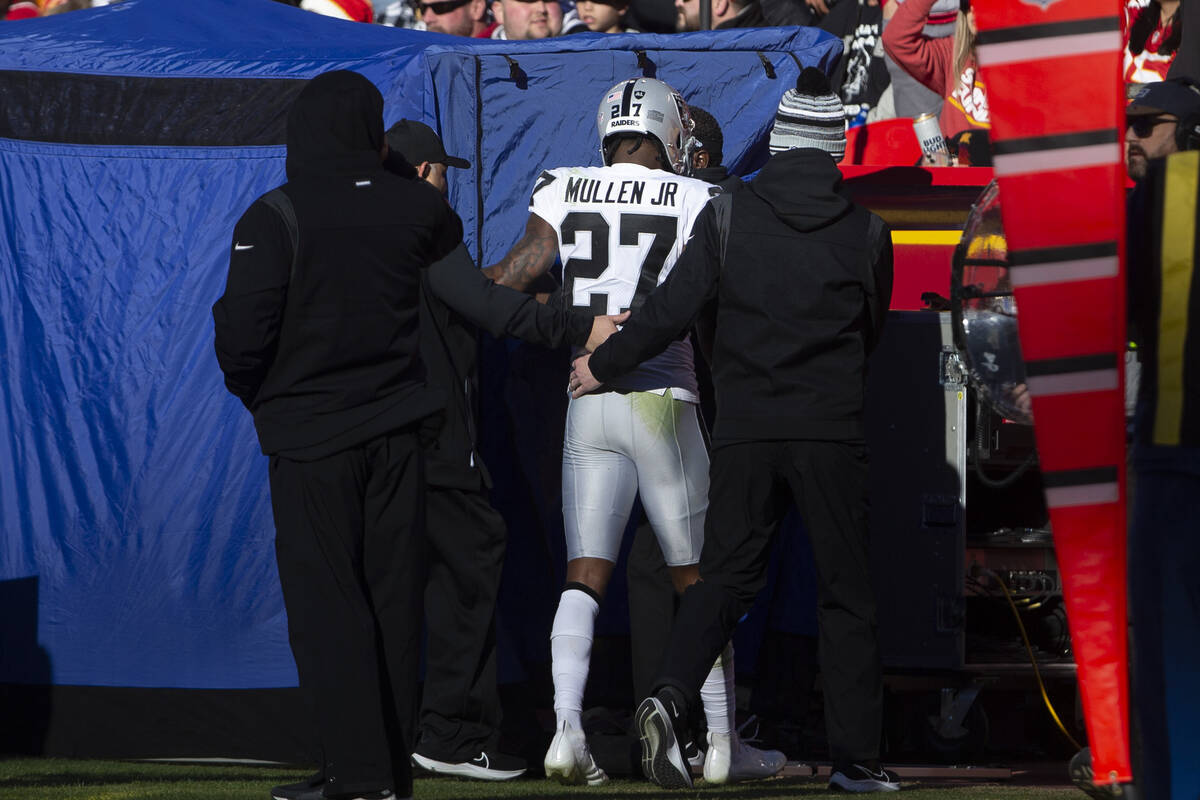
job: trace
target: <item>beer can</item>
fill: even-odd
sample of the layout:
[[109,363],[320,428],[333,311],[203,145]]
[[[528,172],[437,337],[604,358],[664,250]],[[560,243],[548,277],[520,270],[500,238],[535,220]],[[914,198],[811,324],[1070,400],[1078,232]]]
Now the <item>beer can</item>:
[[947,144],[940,129],[936,115],[932,113],[925,113],[913,119],[914,130],[923,153],[933,165],[946,166],[950,164],[950,156]]

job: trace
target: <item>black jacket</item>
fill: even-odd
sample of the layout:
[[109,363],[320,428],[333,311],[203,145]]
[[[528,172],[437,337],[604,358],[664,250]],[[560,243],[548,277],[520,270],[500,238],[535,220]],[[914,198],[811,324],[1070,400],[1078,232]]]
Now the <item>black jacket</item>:
[[417,345],[420,270],[449,253],[461,242],[461,224],[438,191],[423,181],[398,177],[386,171],[379,160],[383,140],[382,99],[377,89],[359,74],[341,71],[317,76],[299,95],[288,117],[287,183],[281,187],[295,211],[299,246],[294,252],[289,229],[278,212],[259,199],[243,215],[235,227],[226,291],[213,307],[216,353],[228,388],[252,411],[263,452],[305,459],[325,456],[413,423],[442,406],[442,397],[426,389]]
[[724,166],[719,165],[711,167],[693,169],[691,177],[720,187],[726,191],[739,191],[745,187],[745,182],[738,176],[730,175]]
[[490,478],[478,452],[478,334],[475,324],[494,336],[510,335],[553,349],[567,343],[582,346],[588,337],[593,319],[591,313],[557,304],[543,305],[531,296],[493,283],[475,265],[462,245],[427,271],[423,286],[421,309],[421,354],[427,369],[427,384],[442,391],[447,398],[445,418],[434,443],[427,450],[427,481],[431,486],[476,491],[491,487]]
[[856,441],[864,439],[863,416],[867,356],[877,342],[890,300],[892,281],[892,253],[889,230],[882,220],[841,196],[841,175],[829,155],[816,149],[797,149],[772,157],[746,190],[725,195],[732,205],[724,262],[718,219],[711,201],[696,222],[693,238],[664,284],[654,291],[628,323],[593,354],[590,364],[594,376],[604,382],[624,372],[660,350],[689,325],[708,300],[715,297],[718,303],[712,370],[717,395],[713,442],[797,439]]
[[759,0],[749,0],[740,10],[736,16],[715,26],[716,29],[767,27],[771,26],[764,15],[762,7]]

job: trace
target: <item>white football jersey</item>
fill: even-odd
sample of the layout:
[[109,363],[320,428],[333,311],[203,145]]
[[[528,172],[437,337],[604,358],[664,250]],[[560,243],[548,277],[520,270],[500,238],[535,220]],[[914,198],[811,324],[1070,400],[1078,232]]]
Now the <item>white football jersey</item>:
[[[590,309],[595,314],[617,314],[632,308],[635,314],[647,295],[666,279],[692,233],[692,226],[704,206],[718,189],[706,182],[635,164],[623,163],[605,167],[569,167],[543,171],[536,182],[529,209],[556,229],[563,268],[563,293],[574,306]],[[690,339],[686,337],[626,375],[608,384],[608,388],[631,391],[672,391],[674,398],[699,402]]]

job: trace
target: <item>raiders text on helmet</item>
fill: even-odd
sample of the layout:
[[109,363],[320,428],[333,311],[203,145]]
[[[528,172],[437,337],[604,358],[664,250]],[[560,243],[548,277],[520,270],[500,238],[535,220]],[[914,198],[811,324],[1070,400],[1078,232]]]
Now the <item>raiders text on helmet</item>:
[[686,175],[690,169],[690,155],[695,143],[691,133],[693,125],[685,103],[679,93],[663,82],[656,79],[644,77],[622,81],[605,93],[597,112],[597,124],[603,162],[608,165],[604,144],[610,136],[627,133],[647,134],[657,140],[663,149],[673,172]]

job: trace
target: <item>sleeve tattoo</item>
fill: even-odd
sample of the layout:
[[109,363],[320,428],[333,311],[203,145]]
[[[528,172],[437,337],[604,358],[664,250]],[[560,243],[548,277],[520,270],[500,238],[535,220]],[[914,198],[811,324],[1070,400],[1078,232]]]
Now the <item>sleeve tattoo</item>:
[[500,261],[486,269],[485,273],[499,284],[523,291],[529,288],[535,280],[547,272],[557,255],[558,244],[557,235],[552,227],[538,216],[531,214],[524,235]]

